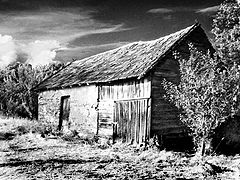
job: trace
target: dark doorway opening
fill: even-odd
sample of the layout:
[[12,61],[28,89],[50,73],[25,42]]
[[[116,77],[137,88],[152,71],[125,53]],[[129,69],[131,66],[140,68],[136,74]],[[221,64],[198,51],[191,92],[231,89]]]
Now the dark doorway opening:
[[61,99],[60,110],[59,123],[59,127],[58,125],[59,130],[61,130],[63,125],[64,120],[65,121],[68,121],[69,120],[70,108],[70,96],[62,96]]

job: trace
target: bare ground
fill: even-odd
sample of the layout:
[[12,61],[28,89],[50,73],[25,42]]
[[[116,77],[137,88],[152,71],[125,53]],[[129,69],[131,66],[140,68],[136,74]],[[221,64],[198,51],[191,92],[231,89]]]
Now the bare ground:
[[[240,155],[230,156],[214,155],[201,158],[191,154],[176,152],[162,150],[160,151],[153,147],[145,148],[124,144],[120,144],[109,145],[105,142],[99,143],[89,142],[80,138],[71,138],[67,141],[60,137],[44,138],[38,133],[25,132],[21,134],[15,134],[16,127],[23,126],[23,122],[17,125],[20,121],[15,122],[11,119],[6,121],[0,121],[0,137],[6,137],[6,133],[10,133],[9,140],[0,139],[0,180],[4,180],[49,179],[102,179],[155,179],[176,179],[180,180],[187,179],[240,179]],[[22,121],[25,123],[29,126],[28,122]],[[36,126],[33,122],[35,128]]]
[[[0,179],[4,180],[15,179],[236,179],[240,178],[239,174],[240,156],[229,157],[221,156],[209,156],[202,160],[195,156],[191,156],[183,153],[159,151],[153,148],[146,150],[128,145],[120,144],[116,144],[107,148],[97,144],[91,145],[85,144],[81,141],[68,142],[61,139],[47,139],[41,138],[31,133],[30,138],[25,138],[30,141],[31,146],[22,147],[13,140],[7,141],[0,141],[1,145],[0,152],[1,157],[0,164]],[[35,145],[32,139],[36,139]]]

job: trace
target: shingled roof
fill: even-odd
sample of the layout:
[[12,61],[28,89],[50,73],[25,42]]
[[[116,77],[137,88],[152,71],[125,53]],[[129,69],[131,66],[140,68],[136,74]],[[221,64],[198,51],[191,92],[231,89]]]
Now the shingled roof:
[[80,86],[85,84],[96,83],[109,82],[113,81],[133,78],[137,78],[139,79],[143,77],[170,51],[178,44],[195,29],[201,25],[197,23],[196,24],[181,30],[175,33],[165,36],[155,40],[150,41],[138,42],[131,43],[115,49],[111,50],[86,58],[79,60],[73,62],[51,77],[47,79],[38,85],[34,90],[41,91],[52,89],[56,89],[69,87],[76,86]]

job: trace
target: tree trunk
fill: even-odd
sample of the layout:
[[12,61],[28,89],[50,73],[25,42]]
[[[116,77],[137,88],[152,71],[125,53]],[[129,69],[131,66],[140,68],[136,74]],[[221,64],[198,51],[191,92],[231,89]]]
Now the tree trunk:
[[202,138],[201,142],[201,146],[200,151],[202,156],[204,156],[206,151],[206,142],[205,138]]
[[206,151],[206,138],[202,137],[204,138],[201,138],[200,142],[199,140],[199,144],[197,144],[197,150],[196,154],[200,156],[204,156]]

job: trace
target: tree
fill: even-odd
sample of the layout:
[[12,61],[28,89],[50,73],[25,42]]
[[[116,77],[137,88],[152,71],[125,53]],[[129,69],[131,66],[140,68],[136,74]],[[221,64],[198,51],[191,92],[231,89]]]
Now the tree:
[[[240,64],[240,4],[240,0],[228,0],[221,4],[219,9],[213,21],[213,27],[212,31],[214,35],[216,44],[216,48],[218,55],[222,60],[225,66],[230,69],[234,63]],[[222,140],[224,137],[224,142],[220,143],[223,145],[234,148],[235,147],[240,146],[240,140],[233,137],[239,137],[238,127],[240,124],[239,120],[237,120],[239,117],[239,111],[234,118],[228,118],[226,122],[219,127],[215,136],[221,137]],[[239,95],[236,101],[240,101]]]
[[237,64],[235,63],[228,69],[221,66],[222,62],[217,56],[211,57],[210,53],[206,54],[197,51],[197,49],[190,45],[190,55],[189,59],[183,59],[176,57],[179,61],[181,82],[177,85],[165,80],[163,82],[163,86],[166,91],[166,97],[181,110],[180,119],[190,130],[190,134],[193,136],[196,149],[203,155],[205,154],[205,147],[206,143],[211,141],[211,137],[213,130],[221,124],[228,116],[236,113],[238,105],[236,99],[239,92],[239,85],[240,71]]
[[210,141],[215,128],[216,128],[229,116],[236,114],[240,100],[239,96],[240,70],[239,72],[240,58],[240,4],[234,0],[226,0],[221,5],[213,21],[213,27],[212,32],[215,38],[216,54],[213,58],[208,54],[202,54],[190,45],[190,50],[191,54],[189,59],[179,59],[181,80],[178,86],[164,80],[163,85],[168,97],[182,112],[180,119],[189,127],[194,138],[197,149],[204,154],[206,141]]
[[3,70],[0,70],[0,111],[7,115],[14,115],[22,117],[35,118],[37,114],[37,93],[30,90],[38,84],[44,79],[51,75],[55,72],[63,67],[64,63],[55,63],[48,65],[35,67],[35,68],[28,64],[15,63],[9,66]]
[[216,16],[213,21],[213,26],[212,33],[214,34],[215,42],[218,53],[222,60],[227,66],[232,65],[233,62],[240,64],[240,59],[239,61],[240,53],[240,4],[234,0],[228,0],[221,4]]

